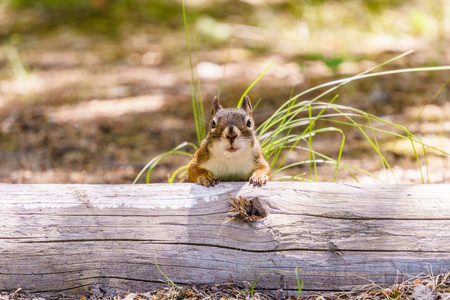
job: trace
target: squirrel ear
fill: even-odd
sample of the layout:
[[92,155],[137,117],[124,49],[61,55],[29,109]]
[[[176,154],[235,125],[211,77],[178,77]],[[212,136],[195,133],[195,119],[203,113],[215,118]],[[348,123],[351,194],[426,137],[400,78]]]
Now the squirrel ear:
[[243,102],[240,108],[246,111],[248,115],[252,116],[252,107],[250,99],[247,95],[245,95],[243,101]]
[[223,108],[220,104],[219,101],[219,99],[215,96],[214,95],[213,103],[211,111],[211,116],[215,115],[217,111]]

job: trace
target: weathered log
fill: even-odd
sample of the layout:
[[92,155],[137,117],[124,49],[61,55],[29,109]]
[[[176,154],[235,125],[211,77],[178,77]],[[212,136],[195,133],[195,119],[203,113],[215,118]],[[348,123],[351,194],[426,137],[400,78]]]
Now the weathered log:
[[[297,291],[297,282],[294,271],[298,266],[304,285],[303,291],[337,291],[366,283],[393,284],[400,273],[415,275],[424,272],[438,273],[450,269],[450,185],[377,185],[285,182],[272,182],[261,188],[254,188],[245,183],[223,183],[210,189],[193,184],[109,185],[0,185],[0,290],[13,290],[19,287],[34,292],[64,291],[77,293],[95,284],[118,289],[135,291],[150,290],[166,281],[154,263],[176,284],[242,282],[249,282],[262,275],[256,283],[257,288],[271,291],[279,289]],[[248,223],[231,220],[228,192],[234,196],[258,197],[267,204],[269,215],[263,219]]]

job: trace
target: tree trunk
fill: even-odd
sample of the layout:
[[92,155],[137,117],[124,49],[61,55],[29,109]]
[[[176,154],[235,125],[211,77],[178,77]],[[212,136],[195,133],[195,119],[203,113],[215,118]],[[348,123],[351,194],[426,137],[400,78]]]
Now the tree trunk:
[[[95,284],[123,290],[140,291],[153,289],[166,281],[155,262],[168,278],[177,284],[198,284],[254,281],[261,275],[256,284],[257,289],[273,291],[281,288],[297,293],[296,267],[304,284],[303,291],[336,291],[370,283],[391,284],[404,278],[402,274],[416,275],[422,272],[437,273],[450,269],[450,185],[381,185],[281,182],[270,182],[262,188],[254,188],[243,182],[235,182],[208,188],[193,184],[109,185],[0,185],[0,289],[11,290],[18,288],[34,292],[47,292],[60,291],[78,293]],[[256,197],[267,205],[269,215],[249,223],[230,219],[230,199],[227,193],[252,199]]]

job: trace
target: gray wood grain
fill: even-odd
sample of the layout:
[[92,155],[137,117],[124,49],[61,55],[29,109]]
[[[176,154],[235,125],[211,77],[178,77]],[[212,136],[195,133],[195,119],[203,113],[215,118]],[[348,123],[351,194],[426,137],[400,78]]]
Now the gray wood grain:
[[[272,291],[280,288],[296,291],[295,267],[300,268],[305,291],[336,291],[367,283],[392,284],[402,274],[416,275],[422,272],[438,273],[450,269],[450,185],[378,185],[288,182],[271,182],[262,188],[254,188],[245,183],[224,183],[209,189],[193,184],[111,185],[0,185],[0,290],[11,290],[19,287],[35,292],[64,291],[78,293],[93,284],[125,290],[140,291],[160,286],[164,278],[155,265],[155,257],[159,266],[169,278],[177,284],[241,282],[248,282],[267,271],[257,282],[257,288]],[[251,224],[232,221],[228,216],[230,207],[227,192],[235,196],[258,197],[266,202],[270,211],[269,216]]]

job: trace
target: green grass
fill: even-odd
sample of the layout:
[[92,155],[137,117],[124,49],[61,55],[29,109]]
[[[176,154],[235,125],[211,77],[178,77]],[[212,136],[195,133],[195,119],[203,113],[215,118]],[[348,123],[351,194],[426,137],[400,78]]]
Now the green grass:
[[257,283],[262,276],[267,273],[274,271],[275,270],[267,270],[263,272],[255,279],[252,271],[251,275],[250,290],[243,291],[244,293],[248,293],[251,295],[251,299],[255,299],[255,288]]
[[303,289],[303,283],[304,285],[303,279],[300,279],[298,272],[302,270],[301,269],[297,267],[295,268],[295,272],[297,283],[297,288],[298,292],[297,295],[297,299],[301,298],[300,297],[300,295]]
[[237,105],[237,107],[240,107],[242,105],[244,97],[251,89],[264,75],[274,64],[274,62],[272,62],[259,76],[255,79],[245,91],[241,97]]
[[[254,277],[253,272],[251,272],[251,280],[252,281],[248,282],[250,290],[243,290],[239,292],[238,297],[243,294],[249,294],[252,299],[258,299],[256,292],[256,286],[258,282],[262,276],[268,273],[278,271],[270,269],[260,273],[256,280]],[[297,283],[297,294],[296,299],[299,299],[304,285],[303,279],[301,279],[298,273],[302,270],[297,266],[294,271]],[[165,282],[172,288],[175,290],[179,290],[182,288],[175,284],[161,269],[157,263],[156,255],[155,258],[155,265],[160,273],[165,278]]]
[[[338,88],[354,81],[371,77],[386,76],[403,73],[450,70],[449,66],[401,69],[374,73],[369,73],[376,69],[412,53],[407,52],[355,76],[323,84],[307,90],[293,97],[287,101],[257,129],[264,155],[271,162],[274,180],[284,180],[288,179],[305,180],[304,174],[298,174],[290,176],[281,176],[280,172],[297,166],[308,165],[308,179],[317,178],[317,163],[329,163],[335,165],[334,181],[336,181],[339,168],[344,168],[356,181],[357,179],[352,171],[358,171],[379,179],[373,174],[365,170],[340,162],[345,142],[345,135],[344,128],[351,127],[360,131],[366,141],[379,158],[383,168],[388,170],[395,175],[378,142],[377,134],[381,134],[394,137],[396,139],[407,139],[411,142],[421,176],[422,183],[429,182],[424,176],[421,163],[414,144],[418,144],[423,148],[425,155],[425,168],[426,166],[426,148],[432,148],[445,154],[447,152],[425,145],[421,139],[409,131],[406,127],[383,119],[355,108],[334,103],[337,95],[327,102],[320,101],[326,96]],[[335,132],[342,136],[341,142],[337,148],[337,160],[313,150],[312,142],[318,135]],[[286,158],[294,150],[309,152],[309,159],[285,165]],[[322,87],[330,87],[314,99],[298,102],[298,98]],[[331,126],[316,128],[317,123],[331,124]],[[392,128],[391,130],[380,129],[377,125],[386,125]],[[293,133],[296,129],[297,133]]]
[[179,287],[164,273],[161,269],[157,263],[157,260],[155,255],[155,265],[160,273],[163,275],[166,280],[167,284],[176,289],[179,289]]
[[181,0],[182,9],[183,17],[183,22],[185,31],[186,43],[188,51],[189,61],[191,73],[191,82],[190,86],[191,96],[191,101],[194,115],[197,138],[198,145],[200,145],[202,140],[206,137],[206,129],[204,119],[204,113],[202,97],[201,88],[199,79],[195,75],[195,70],[192,57],[192,52],[190,42],[190,37],[188,28],[186,12],[184,2],[184,0]]
[[[243,293],[247,293],[251,295],[251,299],[255,299],[256,294],[255,290],[257,283],[262,276],[270,272],[273,272],[277,270],[275,270],[270,269],[263,272],[255,279],[252,271],[251,275],[250,290],[244,290]],[[297,267],[296,267],[294,272],[297,282],[297,295],[296,299],[299,299],[302,291],[304,282],[303,281],[300,277],[298,273],[301,269]]]
[[[193,156],[191,153],[180,150],[189,146],[196,150],[197,150],[197,146],[194,144],[186,142],[181,143],[181,144],[169,151],[157,156],[147,163],[147,165],[142,169],[133,182],[133,184],[137,183],[140,177],[147,171],[146,183],[150,183],[150,175],[154,168],[164,159],[168,156],[176,154],[183,155],[191,158]],[[177,174],[185,168],[185,166],[182,166],[173,173],[169,178],[169,182],[173,182]]]

